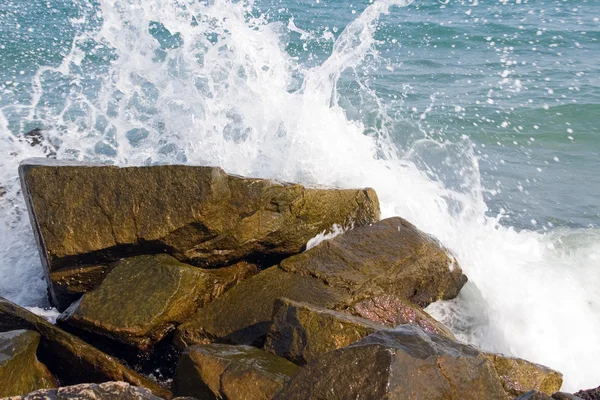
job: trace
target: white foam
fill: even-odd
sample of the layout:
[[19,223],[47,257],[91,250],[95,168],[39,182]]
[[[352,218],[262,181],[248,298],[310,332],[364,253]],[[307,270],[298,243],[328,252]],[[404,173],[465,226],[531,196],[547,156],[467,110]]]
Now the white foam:
[[[307,70],[285,53],[281,40],[286,27],[253,15],[250,3],[217,0],[209,4],[160,0],[100,0],[103,25],[98,31],[79,33],[69,57],[58,67],[38,71],[33,99],[39,99],[47,91],[49,74],[69,82],[72,89],[63,106],[49,106],[41,102],[26,110],[29,120],[46,125],[48,142],[59,145],[58,158],[109,161],[125,166],[158,163],[183,163],[219,165],[234,173],[340,187],[373,187],[379,195],[384,217],[400,215],[441,240],[455,255],[471,282],[456,301],[434,304],[428,310],[449,324],[464,339],[488,349],[516,355],[554,367],[564,373],[566,391],[600,384],[595,361],[600,358],[599,261],[598,231],[555,231],[545,235],[501,227],[497,219],[487,218],[477,161],[467,137],[457,143],[440,143],[424,138],[402,149],[395,148],[384,125],[375,135],[364,135],[365,127],[360,121],[351,120],[338,104],[337,80],[343,71],[361,64],[374,47],[373,32],[380,14],[409,1],[375,1],[337,38],[332,55],[322,65]],[[43,276],[20,194],[16,175],[18,160],[44,152],[15,141],[0,113],[0,149],[7,156],[0,159],[1,182],[8,192],[0,198],[0,294],[23,305],[40,305],[45,297]],[[113,62],[106,73],[82,69],[83,45],[91,40],[112,51]],[[147,29],[154,20],[161,23],[173,34],[179,34],[181,46],[162,46]],[[421,162],[426,155],[430,161],[444,160],[453,181],[429,178]],[[373,100],[384,120],[386,111],[368,87],[359,85],[365,97]],[[92,91],[83,82],[98,82]]]

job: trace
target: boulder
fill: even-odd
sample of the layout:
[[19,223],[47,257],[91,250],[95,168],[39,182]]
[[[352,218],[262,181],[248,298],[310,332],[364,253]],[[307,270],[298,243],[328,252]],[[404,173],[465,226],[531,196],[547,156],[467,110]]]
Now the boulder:
[[573,394],[585,400],[600,400],[600,387],[597,388],[585,390],[581,390]]
[[517,397],[515,400],[555,400],[550,396],[544,393],[541,393],[534,390],[528,392]]
[[208,270],[181,263],[169,255],[161,254],[153,256],[140,256],[124,259],[116,263],[99,287],[84,294],[80,300],[74,303],[61,315],[60,320],[79,328],[104,335],[126,344],[135,346],[142,351],[146,351],[160,340],[178,324],[190,317],[198,308],[208,303],[242,280],[259,271],[255,265],[243,262],[215,270]]
[[[473,347],[458,343],[440,335],[427,333],[413,325],[403,325],[394,330],[376,332],[346,347],[323,354],[310,362],[294,376],[288,385],[277,395],[275,399],[348,399],[352,398],[395,399],[494,400],[508,400],[516,397],[505,390],[503,381],[490,357]],[[560,384],[551,388],[545,381],[539,382],[528,381],[521,386],[521,394],[531,390],[540,390],[540,386],[555,391],[559,389]],[[532,383],[538,387],[526,387]]]
[[22,330],[16,330],[0,333],[0,397],[18,395],[40,389],[51,388],[57,387],[57,383],[54,377],[43,364],[39,362],[36,356],[37,347],[40,341],[40,336],[36,331]]
[[407,300],[397,296],[391,295],[381,295],[358,301],[345,311],[352,314],[381,324],[391,328],[405,324],[412,324],[418,326],[425,331],[429,333],[434,333],[448,337],[449,339],[456,340],[454,334],[442,323],[436,320],[431,316],[416,305]]
[[51,324],[44,319],[0,297],[0,331],[25,329],[37,331],[42,337],[38,351],[38,357],[63,384],[68,385],[90,382],[124,381],[136,386],[144,387],[152,391],[155,395],[169,399],[172,395],[170,391],[126,367],[114,358],[100,351],[76,337]]
[[467,280],[455,259],[433,238],[420,231],[413,225],[399,217],[392,217],[369,226],[358,227],[334,238],[323,242],[308,251],[283,260],[280,265],[283,270],[291,273],[319,278],[329,285],[344,288],[351,292],[355,298],[389,294],[409,300],[422,308],[439,299],[450,299],[456,297]]
[[222,296],[201,309],[189,320],[179,326],[176,331],[175,343],[182,349],[191,344],[204,344],[216,341],[237,344],[252,344],[261,345],[271,322],[273,311],[273,304],[277,298],[284,297],[299,301],[309,302],[327,308],[334,308],[346,299],[346,294],[341,289],[329,287],[320,280],[314,278],[287,273],[275,266],[265,270],[234,287]]
[[99,384],[91,384],[89,383],[63,387],[57,389],[36,391],[22,396],[11,397],[4,400],[101,400],[162,400],[162,398],[155,396],[147,389],[136,387],[124,382],[107,382]]
[[51,286],[52,301],[62,309],[69,304],[61,297],[67,295],[52,279],[52,272],[90,264],[106,264],[122,257],[144,254],[169,253],[181,261],[199,266],[212,267],[230,264],[240,260],[265,259],[272,265],[283,258],[304,250],[307,240],[337,224],[344,228],[372,223],[379,219],[379,206],[376,194],[372,189],[347,190],[306,188],[300,185],[228,175],[221,168],[177,165],[122,168],[43,159],[31,159],[22,162],[19,172],[31,220]]
[[286,384],[297,369],[294,364],[285,359],[250,346],[236,346],[220,344],[209,345],[199,345],[188,347],[184,352],[177,368],[173,383],[173,391],[176,395],[185,396],[191,396],[201,399],[256,400],[270,400]]
[[[284,260],[279,267],[273,267],[240,284],[215,301],[202,308],[188,321],[180,326],[177,331],[178,346],[217,341],[238,344],[259,344],[269,327],[275,299],[282,297],[334,310],[350,310],[380,319],[379,310],[384,302],[374,299],[384,299],[386,295],[411,299],[421,307],[440,299],[447,299],[456,296],[467,279],[456,263],[438,243],[401,218],[390,218],[367,227],[356,228],[334,238],[321,243],[307,251]],[[444,333],[451,337],[450,333],[426,314],[412,310],[415,320],[423,326],[430,325],[430,331]],[[396,310],[395,320],[402,321],[402,310]],[[411,320],[410,314],[404,319]],[[393,302],[386,306],[394,307]]]
[[273,320],[267,335],[264,347],[265,350],[286,358],[298,364],[303,364],[326,352],[347,346],[379,330],[387,330],[385,326],[377,324],[371,321],[304,303],[295,302],[288,299],[278,299],[274,304]]
[[[569,393],[563,392],[557,392],[552,395],[552,399],[555,400],[585,400],[582,398]],[[592,399],[584,399],[587,400],[594,400]]]

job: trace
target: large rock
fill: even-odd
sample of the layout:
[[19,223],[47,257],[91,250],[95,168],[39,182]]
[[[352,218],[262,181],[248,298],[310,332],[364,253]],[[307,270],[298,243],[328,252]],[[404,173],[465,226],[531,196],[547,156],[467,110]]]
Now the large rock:
[[456,339],[453,333],[443,324],[435,319],[416,305],[407,300],[397,296],[391,295],[381,295],[358,301],[345,311],[352,314],[381,324],[391,328],[405,324],[412,324],[418,326],[426,332],[442,335],[454,340]]
[[190,317],[197,309],[213,300],[240,281],[258,272],[256,265],[241,262],[235,265],[214,270],[208,270],[181,263],[169,255],[162,254],[154,256],[139,256],[122,260],[117,263],[103,281],[99,287],[84,294],[80,300],[72,304],[59,319],[79,328],[105,335],[118,341],[138,347],[141,351],[146,351],[160,340],[178,324]]
[[370,226],[358,227],[334,238],[323,242],[310,250],[283,260],[280,265],[283,270],[297,274],[319,278],[331,286],[342,287],[353,293],[356,298],[362,295],[369,298],[375,295],[390,294],[407,299],[422,307],[441,299],[450,299],[456,297],[467,279],[456,262],[436,240],[420,231],[414,226],[399,216],[383,220]]
[[36,391],[22,396],[11,397],[4,400],[162,400],[162,398],[156,396],[146,389],[136,387],[124,382],[107,382],[99,384],[81,384],[63,387],[57,389]]
[[385,326],[377,324],[371,321],[304,303],[295,302],[288,299],[279,299],[275,302],[273,314],[273,321],[268,332],[264,347],[265,350],[286,358],[298,364],[303,364],[326,352],[347,346],[379,330],[387,330]]
[[145,387],[158,396],[166,398],[172,398],[170,391],[124,366],[114,358],[98,350],[72,335],[51,324],[42,318],[0,297],[0,331],[22,329],[35,330],[42,336],[38,353],[39,358],[62,383],[68,385],[89,382],[124,381],[136,386]]
[[174,378],[173,391],[176,395],[185,396],[191,396],[201,399],[256,400],[265,400],[272,399],[275,394],[280,391],[297,369],[295,365],[287,360],[250,346],[237,346],[218,344],[192,346],[187,348],[182,356]]
[[[167,252],[182,261],[201,266],[216,266],[229,264],[241,259],[268,258],[273,262],[301,251],[309,239],[337,224],[343,227],[366,225],[379,219],[379,206],[376,194],[372,189],[348,190],[306,188],[300,185],[227,175],[221,168],[178,165],[122,168],[33,159],[24,161],[20,167],[21,180],[42,257],[50,278],[53,272],[90,264],[105,263],[129,255]],[[53,284],[50,290],[55,304],[67,306],[60,296],[67,295]]]
[[218,341],[236,344],[255,344],[260,345],[266,334],[270,324],[275,300],[283,296],[297,301],[309,302],[327,308],[334,308],[345,301],[348,297],[342,289],[329,287],[319,279],[287,273],[275,266],[265,270],[236,286],[217,299],[201,309],[189,320],[177,327],[175,343],[181,348],[194,344]]
[[[408,298],[423,306],[440,299],[447,299],[456,296],[466,281],[459,266],[435,240],[419,231],[413,226],[401,218],[390,218],[367,227],[359,227],[326,241],[303,253],[284,260],[279,267],[273,267],[238,285],[223,296],[200,310],[188,321],[177,329],[178,346],[216,341],[240,344],[257,344],[266,334],[270,321],[275,299],[282,297],[334,310],[348,310],[353,313],[380,318],[381,298],[387,295],[397,298]],[[452,335],[448,330],[428,319],[426,313],[414,311],[415,319],[423,326],[425,320],[430,321],[431,331]],[[401,322],[412,322],[403,317],[401,310],[396,310],[396,319]]]
[[39,362],[36,356],[37,347],[40,341],[40,336],[36,331],[20,330],[16,330],[0,333],[0,397],[18,395],[41,389],[57,387],[57,383],[54,377],[43,364]]
[[[398,400],[438,399],[451,400],[509,400],[515,397],[511,391],[507,392],[493,362],[490,358],[473,347],[461,344],[436,334],[428,334],[414,325],[404,325],[393,331],[379,331],[347,347],[329,352],[318,357],[297,373],[286,387],[276,398],[281,400],[312,399],[353,399],[357,398]],[[548,385],[545,379],[540,381],[526,380],[520,387],[520,393],[544,387],[552,392],[559,389],[561,380],[553,380],[554,385]],[[541,377],[548,374],[539,367]]]
[[600,400],[600,387],[597,388],[585,390],[581,390],[575,393],[575,395],[585,400]]

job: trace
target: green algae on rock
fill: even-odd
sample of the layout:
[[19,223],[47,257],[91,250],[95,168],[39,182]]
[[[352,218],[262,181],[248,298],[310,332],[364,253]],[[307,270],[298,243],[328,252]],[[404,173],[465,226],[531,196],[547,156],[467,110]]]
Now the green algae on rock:
[[159,341],[178,324],[190,317],[198,308],[208,303],[245,278],[257,272],[257,266],[243,262],[215,270],[207,270],[179,262],[174,258],[165,254],[151,256],[140,256],[124,259],[116,263],[99,287],[84,294],[80,300],[72,304],[60,318],[68,324],[110,337],[123,343],[135,346],[144,352]]
[[62,297],[66,295],[52,280],[52,271],[86,264],[107,263],[125,256],[167,252],[181,261],[200,266],[222,266],[242,259],[265,258],[276,261],[301,251],[309,239],[337,224],[343,228],[366,225],[379,220],[379,205],[376,193],[371,189],[326,189],[306,188],[300,185],[228,175],[221,168],[178,165],[121,168],[113,166],[91,165],[32,158],[21,163],[19,172],[32,223],[49,280],[53,303],[63,309],[69,304]]
[[169,399],[173,396],[169,391],[147,378],[128,368],[112,357],[102,352],[78,338],[49,323],[44,319],[5,299],[0,298],[0,331],[25,329],[37,331],[41,336],[41,340],[37,356],[62,383],[67,385],[91,382],[118,381],[124,381],[136,386],[145,387],[158,396]]
[[29,330],[16,330],[0,333],[0,397],[19,395],[40,389],[53,388],[57,387],[57,381],[44,364],[38,361],[36,353],[40,340],[40,336],[37,332]]
[[282,389],[296,371],[298,367],[286,359],[263,351],[254,347],[241,345],[210,344],[191,346],[184,351],[176,372],[173,385],[173,391],[176,395],[185,396],[193,396],[200,399],[257,400],[269,400]]

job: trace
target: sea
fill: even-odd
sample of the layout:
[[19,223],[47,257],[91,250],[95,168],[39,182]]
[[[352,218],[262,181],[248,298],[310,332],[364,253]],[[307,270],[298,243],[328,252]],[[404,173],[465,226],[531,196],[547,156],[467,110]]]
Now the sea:
[[[426,310],[449,326],[460,339],[483,349],[524,358],[556,369],[564,374],[563,391],[600,386],[600,0],[585,0],[0,0],[0,296],[42,311],[48,304],[43,273],[16,172],[20,161],[29,157],[51,157],[126,165],[184,164],[220,166],[230,173],[333,187],[374,187],[379,195],[383,217],[402,216],[438,239],[454,254],[470,281],[455,300],[431,304]],[[25,134],[37,127],[39,134]]]

